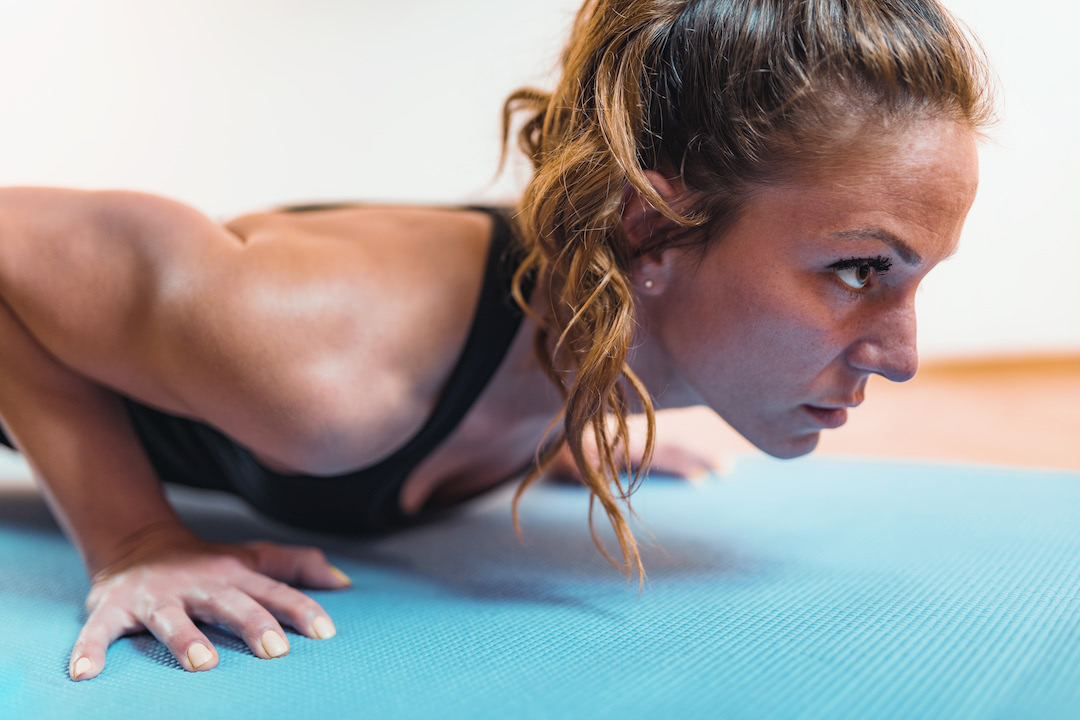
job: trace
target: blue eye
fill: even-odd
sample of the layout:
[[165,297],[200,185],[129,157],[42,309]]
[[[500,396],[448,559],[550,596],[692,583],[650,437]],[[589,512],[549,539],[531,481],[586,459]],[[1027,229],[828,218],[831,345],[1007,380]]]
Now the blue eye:
[[833,270],[842,283],[849,288],[856,291],[865,289],[875,275],[880,276],[887,272],[893,263],[889,258],[879,256],[874,258],[854,258],[843,260],[828,266],[828,269]]

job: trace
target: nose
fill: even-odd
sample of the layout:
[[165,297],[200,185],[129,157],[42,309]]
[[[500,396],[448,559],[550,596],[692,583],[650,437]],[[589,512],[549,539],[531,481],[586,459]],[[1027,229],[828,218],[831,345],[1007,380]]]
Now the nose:
[[847,360],[852,367],[863,372],[881,375],[894,382],[904,382],[914,377],[918,369],[919,363],[916,339],[916,316],[913,300],[901,305],[894,306],[869,318],[864,332],[859,335],[859,339],[848,347]]

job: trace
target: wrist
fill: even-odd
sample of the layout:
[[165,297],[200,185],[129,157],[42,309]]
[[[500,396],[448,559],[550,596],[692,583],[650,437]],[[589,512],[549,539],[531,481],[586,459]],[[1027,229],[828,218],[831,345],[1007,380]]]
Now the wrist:
[[149,522],[91,553],[85,553],[84,562],[88,575],[92,582],[97,582],[137,563],[145,554],[156,551],[165,546],[179,547],[202,541],[176,517],[172,516]]

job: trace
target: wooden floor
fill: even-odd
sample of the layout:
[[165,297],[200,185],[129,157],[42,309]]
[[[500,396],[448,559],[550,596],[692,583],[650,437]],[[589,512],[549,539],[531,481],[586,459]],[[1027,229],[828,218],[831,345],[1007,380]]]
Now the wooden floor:
[[[986,464],[1080,470],[1080,356],[998,358],[927,362],[912,381],[898,385],[876,376],[871,379],[864,404],[850,412],[848,423],[840,429],[824,431],[816,454],[923,459]],[[740,437],[731,441],[740,452],[751,449]]]

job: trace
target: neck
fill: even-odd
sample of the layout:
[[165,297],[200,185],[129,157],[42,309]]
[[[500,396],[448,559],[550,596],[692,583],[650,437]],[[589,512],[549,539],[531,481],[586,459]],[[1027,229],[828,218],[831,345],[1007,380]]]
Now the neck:
[[[685,382],[661,343],[655,327],[648,322],[647,313],[639,302],[636,308],[638,315],[634,336],[628,356],[628,364],[645,386],[651,396],[655,410],[687,407],[702,404],[702,400],[696,391]],[[643,410],[638,407],[634,407],[635,413]],[[636,393],[631,396],[636,400]]]
[[[649,322],[646,308],[635,299],[637,320],[635,324],[635,331],[627,357],[627,363],[644,385],[652,400],[655,410],[686,407],[703,404],[702,398],[681,377],[659,340],[653,324]],[[564,379],[568,387],[573,383],[576,373],[575,367],[564,346],[553,360],[553,366]],[[538,285],[531,297],[530,308],[542,315],[551,309],[540,299],[547,297],[546,287]],[[623,385],[627,395],[632,413],[641,413],[644,409],[632,387],[623,379]],[[533,372],[543,374],[529,343],[529,363]],[[547,339],[547,351],[551,353],[558,338],[551,333]],[[535,324],[526,319],[530,339],[535,331]]]

